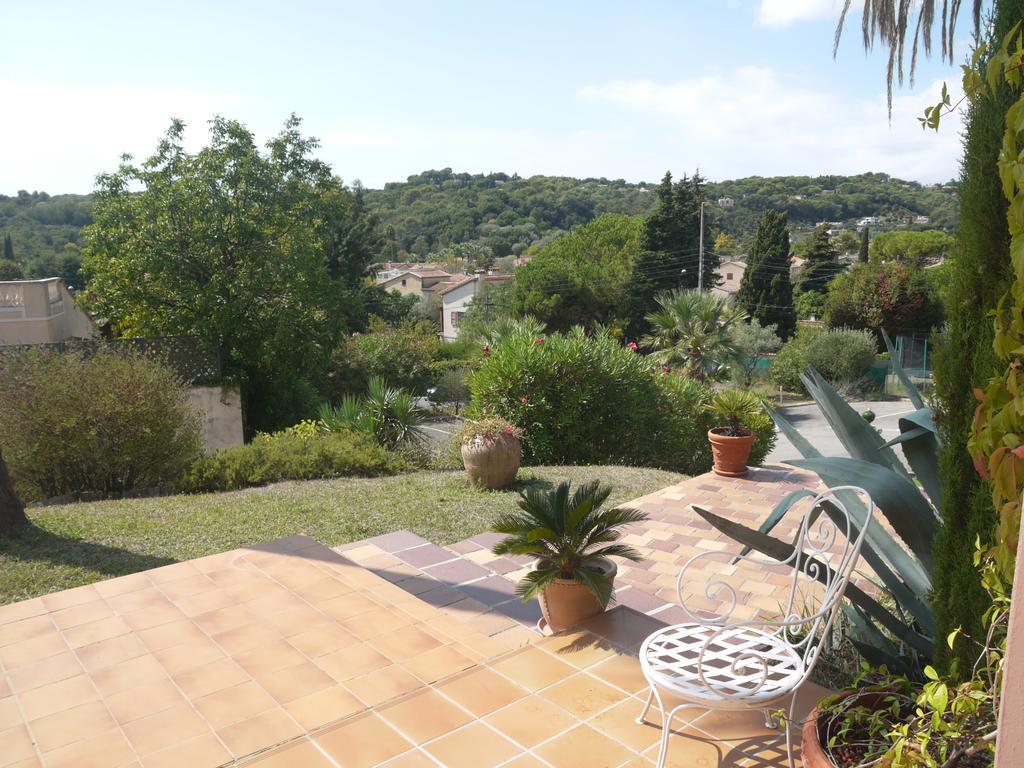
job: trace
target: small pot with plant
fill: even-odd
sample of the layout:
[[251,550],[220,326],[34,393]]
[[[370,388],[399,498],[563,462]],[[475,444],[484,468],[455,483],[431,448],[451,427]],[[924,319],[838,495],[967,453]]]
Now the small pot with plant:
[[705,406],[708,412],[719,419],[724,425],[710,429],[707,435],[711,444],[714,464],[714,472],[719,475],[729,477],[738,477],[746,474],[748,461],[755,441],[754,431],[745,426],[745,422],[762,411],[761,399],[755,394],[746,390],[728,389],[716,393],[710,402]]
[[467,421],[458,434],[464,466],[471,484],[475,487],[496,490],[509,487],[515,480],[521,461],[521,438],[524,431],[502,418],[485,418]]
[[624,527],[647,519],[646,513],[626,508],[603,509],[611,490],[595,481],[582,485],[572,493],[569,482],[564,481],[553,489],[530,487],[520,492],[517,503],[519,511],[501,516],[493,530],[508,536],[494,546],[493,553],[500,555],[528,555],[536,558],[532,569],[518,584],[515,591],[526,601],[538,597],[547,630],[555,632],[569,628],[588,618],[604,611],[613,599],[615,578],[617,567],[611,557],[621,557],[633,561],[642,560],[641,555],[631,547],[619,541]]

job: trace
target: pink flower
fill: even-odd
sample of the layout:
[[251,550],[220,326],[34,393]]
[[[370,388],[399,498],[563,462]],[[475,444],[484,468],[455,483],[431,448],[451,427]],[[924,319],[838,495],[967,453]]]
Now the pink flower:
[[662,413],[664,409],[660,406],[656,406],[656,410],[658,413]]
[[662,370],[663,374],[667,374],[666,375],[670,373],[670,367],[666,365],[662,365]]
[[483,352],[484,356],[488,356],[492,353],[491,352],[489,345],[485,344],[483,347]]
[[638,346],[636,342],[629,342],[627,345],[628,348],[634,352],[638,352]]
[[538,337],[539,338],[535,338],[534,343],[539,345],[544,343],[544,338]]
[[520,402],[523,404],[529,403],[528,402],[528,398],[527,396],[523,396],[520,398]]
[[513,430],[511,426],[504,428],[503,433],[507,435],[513,435]]

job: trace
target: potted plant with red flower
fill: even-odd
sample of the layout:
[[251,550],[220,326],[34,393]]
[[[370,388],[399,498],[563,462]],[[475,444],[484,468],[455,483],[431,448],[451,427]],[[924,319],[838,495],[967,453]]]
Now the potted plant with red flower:
[[501,418],[484,418],[467,421],[458,434],[464,466],[471,484],[475,487],[495,490],[509,487],[515,480],[521,461],[521,439],[523,432],[520,428]]

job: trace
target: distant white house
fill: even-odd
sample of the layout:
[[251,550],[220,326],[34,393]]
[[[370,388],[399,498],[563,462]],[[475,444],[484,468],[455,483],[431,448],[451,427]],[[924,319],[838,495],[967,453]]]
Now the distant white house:
[[914,224],[925,225],[930,223],[930,217],[926,215],[917,215],[914,219]]
[[441,297],[442,307],[441,311],[440,334],[441,340],[449,342],[458,338],[460,321],[470,305],[485,283],[499,283],[512,279],[512,275],[488,275],[459,276],[445,284],[441,284],[436,287]]
[[725,196],[718,198],[717,203],[719,207],[730,208],[734,206],[735,202],[733,198]]
[[862,227],[870,225],[876,225],[881,223],[881,218],[876,216],[868,216],[861,218],[858,222],[858,226]]
[[746,263],[738,260],[731,260],[721,262],[718,272],[719,277],[723,280],[721,284],[712,288],[712,292],[729,296],[734,295],[738,292],[742,278],[746,268]]

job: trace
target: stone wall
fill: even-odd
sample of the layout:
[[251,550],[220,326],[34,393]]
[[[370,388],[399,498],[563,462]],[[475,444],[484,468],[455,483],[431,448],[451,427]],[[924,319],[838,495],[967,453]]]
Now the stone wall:
[[208,453],[224,448],[239,446],[243,444],[243,431],[241,401],[240,395],[237,389],[221,386],[195,386],[190,389],[190,401],[202,416],[202,432],[204,447]]

